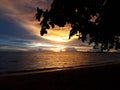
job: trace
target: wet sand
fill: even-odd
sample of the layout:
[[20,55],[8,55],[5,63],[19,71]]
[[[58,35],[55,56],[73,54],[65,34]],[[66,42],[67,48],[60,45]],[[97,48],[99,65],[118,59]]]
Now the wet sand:
[[108,65],[99,66],[91,67],[81,68],[73,69],[63,70],[47,72],[35,72],[31,73],[7,75],[0,75],[0,90],[120,90],[120,64],[112,64]]

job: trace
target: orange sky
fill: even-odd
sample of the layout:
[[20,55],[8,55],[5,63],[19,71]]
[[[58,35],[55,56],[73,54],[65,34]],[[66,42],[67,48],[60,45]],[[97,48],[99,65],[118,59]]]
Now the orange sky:
[[[4,24],[0,32],[1,33],[0,40],[4,45],[4,46],[1,45],[0,49],[2,50],[6,49],[7,50],[11,50],[10,48],[17,50],[25,50],[23,51],[30,50],[38,50],[38,47],[42,49],[55,49],[59,51],[58,47],[65,48],[70,47],[68,48],[73,48],[79,51],[79,46],[81,49],[81,45],[86,47],[87,45],[86,43],[82,43],[79,39],[79,42],[76,36],[75,36],[70,39],[68,39],[69,35],[70,25],[67,25],[64,27],[63,28],[56,26],[56,28],[48,30],[48,34],[44,35],[45,36],[40,36],[40,29],[39,22],[36,20],[35,19],[36,7],[38,7],[44,9],[44,10],[50,8],[50,4],[52,3],[52,0],[0,0],[0,12],[2,12],[2,13],[0,17],[1,25]],[[8,25],[10,30],[5,26]],[[2,22],[3,20],[4,22],[4,23]],[[5,40],[6,42],[6,43],[4,42]]]

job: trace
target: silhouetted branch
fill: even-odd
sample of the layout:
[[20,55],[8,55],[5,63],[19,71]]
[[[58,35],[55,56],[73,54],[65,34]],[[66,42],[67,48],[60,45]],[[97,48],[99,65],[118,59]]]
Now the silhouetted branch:
[[[115,28],[117,27],[115,23],[117,19],[116,15],[116,9],[118,9],[114,7],[116,1],[112,0],[70,0],[71,3],[70,4],[68,0],[53,0],[53,2],[49,11],[47,9],[44,13],[42,9],[37,8],[36,19],[41,22],[40,23],[41,29],[40,34],[42,35],[47,34],[47,30],[45,30],[50,28],[50,25],[53,29],[54,27],[54,25],[59,25],[57,26],[63,27],[67,24],[65,23],[71,24],[71,28],[72,28],[70,31],[69,38],[70,38],[78,32],[82,34],[81,37],[78,34],[78,38],[82,40],[84,42],[86,39],[87,41],[87,35],[89,35],[90,40],[89,44],[94,43],[95,43],[94,49],[95,48],[101,48],[101,51],[105,50],[109,50],[108,51],[113,48],[116,49],[120,49],[120,31],[119,31]],[[42,18],[42,21],[39,20]]]

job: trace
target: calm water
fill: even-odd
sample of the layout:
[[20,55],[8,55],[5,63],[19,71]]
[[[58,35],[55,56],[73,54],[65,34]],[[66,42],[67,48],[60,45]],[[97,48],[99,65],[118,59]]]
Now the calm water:
[[18,52],[12,53],[6,52],[8,53],[3,52],[5,53],[0,53],[0,74],[16,72],[20,72],[37,71],[54,70],[64,69],[68,68],[72,68],[88,66],[99,65],[115,63],[120,63],[120,54],[118,53],[89,53],[71,52]]

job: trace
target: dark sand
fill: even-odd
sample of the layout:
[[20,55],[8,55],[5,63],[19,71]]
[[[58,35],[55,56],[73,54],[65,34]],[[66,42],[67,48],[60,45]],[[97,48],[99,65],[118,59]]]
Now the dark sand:
[[108,65],[92,67],[81,68],[69,70],[56,71],[46,72],[40,73],[42,72],[23,74],[19,74],[11,75],[5,76],[7,75],[1,75],[0,78],[0,90],[120,90],[120,64],[111,64],[109,65]]

